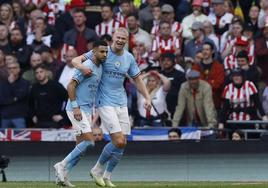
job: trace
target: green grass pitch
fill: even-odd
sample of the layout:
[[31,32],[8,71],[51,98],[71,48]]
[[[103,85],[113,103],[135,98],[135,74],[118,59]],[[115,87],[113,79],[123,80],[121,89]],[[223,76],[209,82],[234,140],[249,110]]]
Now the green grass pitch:
[[[117,186],[117,188],[268,188],[268,182],[236,182],[238,183],[232,182],[227,182],[229,183],[221,182],[115,182]],[[0,185],[0,188],[59,188],[61,187],[56,185],[52,182],[7,182],[3,183],[1,181]],[[99,186],[97,186],[91,182],[71,182],[76,185],[77,188],[96,188]]]

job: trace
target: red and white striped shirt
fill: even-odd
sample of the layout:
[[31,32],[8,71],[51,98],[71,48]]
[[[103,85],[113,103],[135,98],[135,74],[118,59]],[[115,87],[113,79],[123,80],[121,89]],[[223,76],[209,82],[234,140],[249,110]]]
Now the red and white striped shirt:
[[[253,82],[249,81],[245,81],[242,87],[240,88],[236,88],[233,83],[228,84],[225,88],[223,94],[223,98],[228,99],[230,102],[230,108],[234,109],[237,108],[243,108],[252,107],[252,102],[249,97],[257,93],[257,89]],[[230,112],[228,119],[231,120],[251,120],[250,115],[244,112],[232,112],[231,114]]]
[[[182,32],[183,30],[182,26],[179,22],[175,21],[176,22],[173,22],[171,30],[172,33],[178,33],[178,35],[176,36],[180,37],[182,36]],[[151,30],[151,34],[157,36],[161,35],[160,34],[160,26],[159,24],[155,24],[152,28]]]
[[[236,58],[234,54],[232,54],[228,56],[224,59],[224,69],[227,70],[231,70],[238,67],[237,59]],[[255,60],[254,56],[252,55],[248,55],[249,61],[249,65],[253,65]]]
[[112,35],[116,29],[120,27],[120,25],[121,27],[120,22],[116,21],[118,20],[113,19],[108,22],[109,23],[102,22],[95,27],[95,30],[98,36],[101,36],[105,34],[108,34],[112,36]]
[[167,39],[169,40],[165,40],[160,36],[158,36],[154,39],[152,47],[152,52],[156,52],[156,51],[160,50],[160,52],[161,54],[166,53],[168,52],[173,53],[178,49],[180,48],[180,42],[178,38],[173,36],[171,36]]
[[127,28],[127,16],[124,16],[119,10],[119,12],[115,14],[115,18],[119,23],[120,21],[121,26]]
[[46,15],[48,19],[48,24],[53,25],[55,25],[56,17],[56,16],[60,11],[64,12],[65,10],[65,5],[62,3],[58,2],[54,2],[54,3],[50,1],[48,1],[46,5],[43,9],[43,11]]

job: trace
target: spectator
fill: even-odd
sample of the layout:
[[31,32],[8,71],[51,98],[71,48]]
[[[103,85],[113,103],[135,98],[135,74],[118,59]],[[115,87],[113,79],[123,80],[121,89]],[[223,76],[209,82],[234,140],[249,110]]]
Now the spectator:
[[11,47],[8,40],[8,34],[9,34],[7,26],[3,24],[2,25],[0,21],[0,50],[2,50],[5,54],[10,53],[11,53]]
[[7,67],[5,61],[5,55],[1,49],[0,51],[0,82],[1,82],[7,79],[8,78],[8,74]]
[[262,120],[267,121],[268,119],[264,112],[262,107],[258,96],[258,92],[253,82],[245,80],[242,69],[237,68],[232,71],[232,83],[228,84],[225,88],[223,94],[224,101],[220,118],[219,128],[222,129],[223,127],[228,128],[234,131],[235,130],[245,128],[254,128],[253,125],[237,124],[224,124],[228,120],[242,121],[258,119],[257,112],[258,111],[262,117]]
[[175,16],[174,9],[171,5],[167,4],[165,4],[161,7],[162,15],[161,19],[166,22],[169,22],[171,26],[171,30],[172,36],[174,36],[180,39],[181,43],[182,41],[182,34],[183,28],[181,24],[179,22],[175,21]]
[[246,23],[247,26],[251,26],[253,28],[254,38],[255,38],[260,35],[260,29],[258,27],[258,19],[260,11],[260,8],[256,5],[252,5],[250,8],[249,15],[249,19]]
[[219,51],[220,50],[219,45],[219,38],[215,35],[214,30],[212,23],[208,20],[206,20],[203,22],[204,32],[205,36],[213,41],[216,47],[215,52],[215,53]]
[[234,48],[233,48],[236,38],[237,38],[242,36],[243,28],[243,24],[239,17],[238,19],[235,17],[234,17],[231,25],[230,30],[226,31],[221,37],[220,44],[220,52],[222,52],[222,58],[224,58],[229,55],[233,53],[234,52]]
[[267,75],[268,69],[268,64],[267,66],[268,58],[268,42],[267,44],[268,38],[268,23],[266,23],[264,27],[262,32],[262,36],[260,38],[256,39],[255,46],[255,53],[257,62],[257,66],[260,67],[262,74],[262,80],[267,81],[268,81],[268,73]]
[[123,27],[127,27],[127,20],[128,16],[132,11],[133,13],[133,7],[132,9],[131,1],[129,0],[120,0],[119,3],[119,10],[115,15],[116,20],[119,21],[121,26]]
[[138,14],[134,13],[130,13],[132,14],[129,14],[127,19],[127,23],[129,34],[129,50],[131,51],[134,46],[136,41],[143,41],[146,46],[146,49],[149,51],[151,49],[152,43],[152,39],[149,33],[148,33],[139,27],[138,23],[139,17],[138,19]]
[[17,21],[22,18],[24,17],[24,8],[22,2],[19,0],[13,0],[12,3],[12,7],[14,11],[14,20]]
[[46,19],[43,17],[42,17],[35,18],[35,19],[33,27],[33,31],[31,34],[27,35],[27,44],[29,45],[33,45],[35,50],[36,50],[35,48],[36,46],[40,46],[41,44],[51,47],[53,35],[54,35],[54,31],[50,25],[48,25]]
[[[34,72],[34,68],[43,63],[42,59],[41,54],[37,53],[33,53],[30,58],[30,61],[31,69],[28,70],[23,73],[22,77],[26,80],[32,85],[37,82]],[[53,75],[51,71],[48,71],[49,79],[52,79],[53,77]]]
[[115,30],[120,27],[120,22],[113,18],[113,13],[112,6],[113,5],[106,3],[102,5],[101,10],[101,16],[103,20],[102,22],[95,27],[95,30],[97,34],[99,37],[105,34],[108,34],[112,36]]
[[237,130],[233,132],[232,135],[232,141],[239,141],[244,140],[244,136],[242,132],[238,130]]
[[86,22],[86,18],[85,13],[81,10],[77,9],[73,14],[74,24],[75,24],[74,28],[66,32],[63,39],[64,43],[65,43],[69,45],[74,46],[77,51],[78,55],[80,55],[92,49],[93,42],[98,38],[94,30],[87,28],[85,24]]
[[150,72],[143,74],[143,79],[147,79],[146,82],[146,86],[152,100],[152,106],[153,106],[150,111],[146,111],[144,107],[143,106],[145,100],[143,96],[139,93],[138,94],[138,109],[140,116],[140,126],[148,126],[159,127],[166,126],[164,120],[164,114],[166,110],[166,103],[165,99],[168,91],[169,91],[170,87],[170,82],[167,77],[161,74],[156,71],[150,71]]
[[18,63],[18,60],[14,54],[11,53],[5,54],[5,62],[7,66],[9,63],[13,63],[14,62]]
[[140,10],[139,11],[139,20],[141,28],[148,32],[148,33],[150,32],[152,28],[152,24],[151,24],[154,18],[152,13],[152,9],[153,7],[158,5],[159,4],[159,0],[148,0],[148,5],[144,8]]
[[172,126],[177,127],[180,123],[183,117],[184,112],[186,109],[186,118],[187,120],[186,125],[201,127],[199,126],[210,128],[214,128],[217,122],[216,117],[216,111],[213,103],[212,92],[211,86],[207,82],[200,79],[200,72],[192,70],[187,73],[187,82],[183,83],[179,92],[179,96],[178,97],[176,110],[173,117],[173,121]]
[[32,119],[35,128],[59,128],[65,126],[65,121],[64,117],[66,117],[64,114],[64,108],[68,97],[67,92],[62,85],[55,81],[49,80],[47,70],[45,66],[42,64],[38,65],[34,68],[34,72],[36,77],[37,83],[33,85],[30,94],[30,116]]
[[12,53],[17,57],[19,63],[22,70],[25,70],[30,68],[30,64],[29,63],[32,50],[30,46],[25,44],[25,41],[22,33],[20,29],[19,28],[15,28],[11,30],[10,35],[10,41]]
[[175,69],[176,62],[175,61],[175,55],[171,53],[166,53],[161,56],[162,73],[161,71],[161,73],[170,80],[171,84],[169,91],[167,92],[166,101],[167,105],[167,109],[169,112],[172,118],[174,114],[176,106],[176,103],[174,103],[178,98],[178,94],[182,83],[185,82],[185,77],[184,73],[180,71]]
[[75,49],[71,49],[67,51],[65,58],[65,65],[60,69],[56,78],[56,80],[63,85],[63,86],[67,91],[67,86],[71,79],[74,73],[75,69],[71,62],[73,58],[77,57],[77,53]]
[[20,67],[18,63],[16,62],[11,62],[7,64],[8,74],[8,78],[0,83],[0,100],[2,124],[2,128],[26,128],[26,125],[25,118],[27,114],[28,109],[28,105],[29,83],[20,76]]
[[14,20],[13,10],[10,4],[4,3],[6,4],[2,4],[0,8],[0,22],[1,22],[7,26],[8,28],[8,30],[12,30],[16,25],[16,22]]
[[92,128],[92,132],[95,142],[98,141],[103,141],[104,137],[103,139],[103,133],[101,128],[100,127],[96,127],[96,126]]
[[171,128],[170,130],[169,128],[168,135],[168,139],[173,141],[176,140],[180,140],[181,138],[181,134],[182,136],[181,130],[177,128]]
[[159,5],[155,5],[157,6],[152,7],[153,20],[152,21],[152,27],[151,32],[150,32],[153,38],[158,35],[160,34],[160,25],[162,13],[161,12],[161,6]]
[[208,42],[204,43],[202,49],[203,59],[200,64],[193,64],[192,69],[200,72],[200,79],[207,81],[211,86],[212,87],[213,101],[216,108],[216,109],[220,109],[221,101],[221,94],[223,89],[225,77],[224,74],[224,69],[223,65],[216,60],[213,59],[215,52],[214,46],[211,43]]
[[209,19],[208,18],[205,14],[202,13],[202,0],[193,0],[192,3],[193,12],[189,15],[183,18],[182,23],[183,33],[182,37],[188,40],[189,40],[193,38],[193,33],[192,35],[191,27],[193,23],[198,21],[199,22],[203,22]]
[[247,80],[252,82],[256,85],[258,84],[260,76],[259,77],[259,73],[255,65],[254,64],[252,65],[249,64],[248,52],[244,50],[238,53],[236,57],[237,61],[237,67],[242,69],[246,81]]
[[160,30],[161,34],[154,39],[152,47],[152,56],[153,60],[158,60],[162,53],[163,54],[169,52],[169,53],[173,53],[176,55],[180,55],[181,53],[181,48],[179,39],[176,37],[172,36],[171,31],[171,26],[169,22],[162,21],[160,25]]
[[[245,37],[237,37],[234,44],[235,44],[234,49],[235,49],[234,53],[228,56],[224,59],[224,67],[226,75],[229,75],[232,69],[236,68],[238,67],[237,62],[237,61],[236,57],[238,53],[244,50],[246,50],[247,52],[249,44],[247,38]],[[253,65],[254,63],[254,56],[250,56],[248,53],[248,57],[249,65]]]
[[[205,36],[204,33],[203,24],[200,22],[194,22],[191,27],[191,28],[193,35],[193,39],[190,40],[186,45],[184,51],[184,55],[185,57],[189,57],[193,59],[195,58],[196,52],[202,49],[202,45],[206,42],[209,42],[215,46],[214,42],[210,39]],[[213,48],[216,49],[216,48],[217,47]]]
[[209,18],[214,27],[215,32],[217,36],[219,36],[221,35],[229,29],[229,26],[231,23],[233,16],[231,13],[226,12],[225,6],[224,4],[224,0],[212,0],[212,6],[214,11],[209,13]]

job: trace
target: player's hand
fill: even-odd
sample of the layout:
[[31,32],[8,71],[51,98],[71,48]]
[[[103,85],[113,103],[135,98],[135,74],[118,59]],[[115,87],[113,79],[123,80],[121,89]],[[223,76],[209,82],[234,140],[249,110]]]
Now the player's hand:
[[92,70],[91,69],[86,67],[83,67],[80,69],[84,76],[91,76],[92,74]]
[[60,115],[53,115],[52,117],[53,121],[58,122],[64,118]]
[[147,100],[149,99],[145,100],[144,107],[146,110],[150,111],[152,106],[151,104],[151,100]]
[[82,119],[82,114],[79,108],[74,108],[73,111],[74,118],[78,121],[81,121]]

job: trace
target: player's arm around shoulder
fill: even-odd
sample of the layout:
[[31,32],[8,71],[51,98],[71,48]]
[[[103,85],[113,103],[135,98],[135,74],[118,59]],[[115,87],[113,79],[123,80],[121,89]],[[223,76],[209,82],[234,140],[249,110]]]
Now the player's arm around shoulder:
[[76,88],[79,83],[76,80],[72,79],[71,80],[67,86],[68,95],[69,97],[71,106],[72,106],[74,118],[78,121],[81,121],[82,119],[82,114],[80,110],[79,106],[76,100]]
[[79,70],[83,73],[83,75],[87,76],[91,76],[92,72],[93,71],[89,68],[83,65],[83,62],[87,60],[88,59],[87,54],[83,54],[85,55],[81,55],[77,57],[73,58],[71,62],[73,66]]

